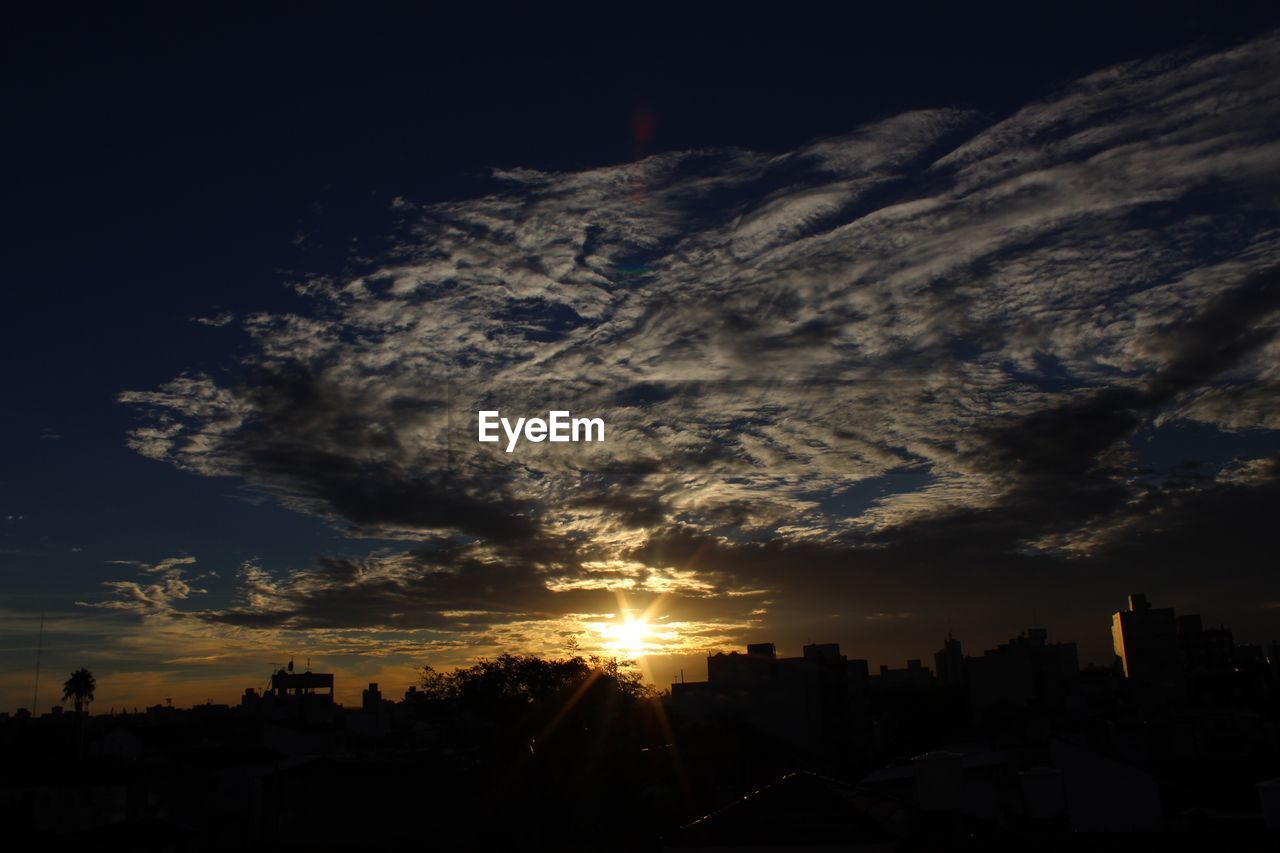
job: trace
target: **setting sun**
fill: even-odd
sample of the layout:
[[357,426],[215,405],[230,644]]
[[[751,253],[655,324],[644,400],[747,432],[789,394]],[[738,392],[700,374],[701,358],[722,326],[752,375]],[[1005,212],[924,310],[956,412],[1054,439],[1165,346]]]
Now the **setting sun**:
[[645,620],[627,616],[623,622],[604,626],[602,633],[606,640],[604,644],[605,648],[627,657],[636,657],[644,654],[647,647],[647,640],[651,635],[651,629]]

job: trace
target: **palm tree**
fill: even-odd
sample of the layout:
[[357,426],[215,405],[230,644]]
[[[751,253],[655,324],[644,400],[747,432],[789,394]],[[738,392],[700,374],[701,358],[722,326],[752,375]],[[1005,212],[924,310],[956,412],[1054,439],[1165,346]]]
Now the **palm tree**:
[[64,684],[63,701],[73,698],[75,710],[78,715],[87,705],[93,701],[96,682],[94,675],[88,669],[80,668],[72,673]]

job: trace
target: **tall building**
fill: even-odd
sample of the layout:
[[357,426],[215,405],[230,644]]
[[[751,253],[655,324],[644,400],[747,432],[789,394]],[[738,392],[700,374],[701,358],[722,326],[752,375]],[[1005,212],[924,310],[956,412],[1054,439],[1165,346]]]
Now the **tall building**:
[[1112,617],[1113,649],[1122,662],[1126,679],[1137,696],[1152,701],[1181,702],[1185,697],[1186,689],[1177,619],[1173,608],[1153,608],[1143,593],[1130,594],[1128,610],[1114,613]]
[[1231,673],[1237,655],[1232,630],[1224,626],[1205,628],[1198,614],[1178,616],[1178,628],[1185,669],[1192,675],[1218,675]]
[[961,644],[959,640],[953,638],[949,632],[942,649],[935,653],[935,670],[939,683],[945,687],[958,686],[964,683],[964,658]]
[[369,683],[368,688],[362,691],[362,711],[367,714],[377,714],[381,713],[383,700],[377,682]]

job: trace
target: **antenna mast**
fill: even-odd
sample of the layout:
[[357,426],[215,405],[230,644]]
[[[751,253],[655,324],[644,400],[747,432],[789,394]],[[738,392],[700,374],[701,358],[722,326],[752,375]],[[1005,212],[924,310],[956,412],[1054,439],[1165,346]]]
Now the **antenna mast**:
[[40,624],[39,628],[37,650],[35,674],[35,683],[33,691],[32,713],[33,717],[38,716],[38,693],[42,654],[43,632],[45,617],[44,611],[40,617]]

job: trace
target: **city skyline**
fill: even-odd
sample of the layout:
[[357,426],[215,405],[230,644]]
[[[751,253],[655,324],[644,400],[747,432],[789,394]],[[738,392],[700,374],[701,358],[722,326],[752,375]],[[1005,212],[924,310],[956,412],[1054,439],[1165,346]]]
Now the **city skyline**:
[[[1011,642],[1051,638],[1054,644],[1071,645],[1075,669],[1095,668],[1117,670],[1131,679],[1130,665],[1122,651],[1121,616],[1152,608],[1144,593],[1130,593],[1121,607],[1109,615],[1111,628],[1108,636],[1112,654],[1097,660],[1080,660],[1074,650],[1081,645],[1077,637],[1055,635],[1038,624],[994,633],[1001,639],[984,644],[958,636],[950,625],[939,641],[918,638],[916,648],[934,648],[930,653],[894,660],[868,659],[833,638],[808,638],[801,649],[807,656],[810,649],[845,649],[842,657],[862,665],[870,678],[901,674],[918,665],[922,676],[946,687],[959,679],[957,673],[979,658]],[[746,647],[748,655],[767,647],[770,658],[788,648],[760,636],[736,645],[713,649],[672,659],[678,670],[668,671],[628,655],[626,647],[593,650],[570,644],[558,652],[545,653],[548,660],[565,660],[583,656],[633,669],[645,684],[662,694],[675,684],[704,682],[709,675],[706,660]],[[187,700],[180,684],[163,685],[164,698],[152,697],[143,704],[126,702],[108,705],[94,701],[86,712],[125,714],[156,705],[181,708],[202,705],[233,705],[242,700],[247,690],[262,691],[283,671],[303,673],[319,672],[308,655],[279,654],[255,680],[235,685],[230,694]],[[390,696],[404,689],[411,692],[421,686],[423,665],[436,669],[427,660],[412,670],[391,673],[392,681],[344,682],[330,674],[324,676],[335,704],[352,707],[361,705],[368,684],[381,685]],[[1187,619],[1194,620],[1195,630],[1225,631],[1240,648],[1256,648],[1267,661],[1274,655],[1276,641],[1260,642],[1234,634],[1232,626],[1183,609],[1177,623],[1172,615],[1181,609],[1161,602],[1155,613],[1168,615],[1167,639],[1175,641]],[[45,671],[43,696],[51,696],[54,704],[66,711],[65,701],[59,697],[60,671]],[[491,655],[458,663],[464,668],[505,655],[526,653],[521,649],[500,649]],[[26,706],[1,711],[29,711],[38,715],[48,713],[48,708]],[[111,684],[97,685],[101,694],[112,698]],[[1162,654],[1177,656],[1177,647],[1161,648]],[[203,689],[209,694],[209,683],[204,682]],[[394,680],[403,676],[404,683]]]

